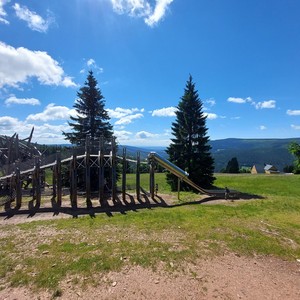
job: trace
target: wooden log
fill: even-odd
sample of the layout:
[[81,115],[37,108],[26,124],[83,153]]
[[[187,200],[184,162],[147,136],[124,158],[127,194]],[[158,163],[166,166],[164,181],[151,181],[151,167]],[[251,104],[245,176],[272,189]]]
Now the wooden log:
[[136,172],[136,196],[139,201],[140,199],[140,153],[138,150],[137,155]]
[[90,166],[90,137],[88,136],[86,136],[85,155],[85,165],[86,175],[85,173],[86,179],[86,203],[87,207],[90,207],[92,203],[91,202],[91,180],[90,175],[91,177]]
[[72,208],[76,209],[77,207],[77,166],[76,168],[77,160],[77,153],[76,148],[73,148],[73,154],[72,159],[70,162],[70,199]]
[[155,196],[155,178],[154,173],[155,175],[155,168],[154,163],[152,160],[150,163],[150,195],[153,200]]
[[122,165],[122,198],[124,202],[126,199],[126,179],[127,169],[126,152],[126,148],[123,148],[123,152]]
[[33,183],[34,187],[33,192],[34,199],[32,199],[36,201],[34,208],[37,209],[40,207],[41,201],[41,189],[40,166],[40,162],[38,157],[36,157],[35,160],[35,168],[33,176]]
[[[56,157],[56,178],[57,196],[56,203],[58,207],[61,207],[62,201],[62,175],[61,158],[61,152],[57,152]],[[54,188],[54,184],[53,182],[53,186]]]
[[98,167],[99,185],[99,202],[101,206],[105,205],[104,192],[104,185],[105,181],[104,174],[104,143],[103,136],[101,136],[100,139],[99,143],[98,160]]
[[117,198],[116,187],[117,180],[116,163],[116,146],[115,139],[113,136],[111,146],[112,146],[111,155],[111,162],[112,180],[112,199],[114,202]]
[[18,166],[16,169],[16,204],[15,209],[20,209],[22,204],[22,182],[21,178],[20,169]]
[[57,160],[56,158],[55,164],[52,168],[52,203],[53,201],[56,205],[57,203]]

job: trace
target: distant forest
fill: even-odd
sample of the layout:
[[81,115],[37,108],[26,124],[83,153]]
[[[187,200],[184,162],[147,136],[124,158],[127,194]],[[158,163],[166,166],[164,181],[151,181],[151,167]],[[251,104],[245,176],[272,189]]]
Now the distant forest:
[[[228,161],[234,157],[236,157],[240,167],[251,167],[254,165],[258,165],[271,164],[277,167],[278,171],[283,171],[283,168],[294,163],[295,158],[288,150],[289,144],[294,141],[300,144],[300,138],[278,139],[239,139],[230,138],[226,139],[209,141],[212,147],[212,155],[215,161],[215,172],[219,172],[226,167]],[[132,158],[136,158],[136,152],[140,150],[142,159],[146,159],[150,151],[154,151],[166,158],[168,158],[164,147],[145,147],[119,146],[119,154],[121,155],[123,147],[127,147],[127,155]],[[67,145],[53,146],[55,145],[39,145],[38,147],[40,151],[44,153],[46,156],[54,153],[58,149],[63,152]]]

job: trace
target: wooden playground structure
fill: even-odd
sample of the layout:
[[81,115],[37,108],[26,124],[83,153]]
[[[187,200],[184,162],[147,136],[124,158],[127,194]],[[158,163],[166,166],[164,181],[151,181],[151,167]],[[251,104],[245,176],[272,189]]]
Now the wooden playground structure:
[[[188,174],[154,152],[149,153],[147,161],[141,159],[140,152],[136,152],[136,158],[127,158],[126,148],[123,148],[122,155],[118,157],[115,137],[108,143],[102,136],[97,140],[91,140],[88,135],[83,147],[70,147],[69,151],[62,153],[58,151],[55,155],[45,157],[30,143],[33,130],[30,137],[20,142],[16,133],[12,138],[2,137],[1,153],[2,161],[0,172],[0,205],[5,205],[5,210],[19,210],[22,205],[23,198],[30,199],[32,209],[39,209],[44,195],[50,196],[53,208],[61,208],[63,195],[69,194],[70,206],[74,209],[78,208],[78,196],[83,196],[86,202],[86,208],[92,207],[92,200],[97,199],[101,207],[106,206],[108,197],[116,203],[120,198],[125,202],[128,195],[126,175],[128,174],[128,164],[135,164],[135,196],[138,201],[144,195],[154,200],[158,189],[155,183],[155,172],[157,163],[178,177],[178,186],[180,186],[180,181],[184,181],[203,194],[220,197],[224,197],[225,190],[205,190],[195,184],[188,178]],[[146,165],[149,172],[149,192],[142,187],[140,178],[141,169]],[[50,184],[46,183],[45,173],[53,178]],[[121,188],[116,187],[121,181]],[[7,164],[2,164],[4,159]],[[80,184],[79,178],[83,179]],[[68,181],[68,185],[63,184]],[[95,181],[97,187],[95,191]]]

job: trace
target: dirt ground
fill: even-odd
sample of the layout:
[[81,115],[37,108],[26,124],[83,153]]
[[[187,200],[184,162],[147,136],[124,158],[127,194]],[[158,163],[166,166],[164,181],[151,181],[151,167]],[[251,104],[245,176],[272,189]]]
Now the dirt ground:
[[[82,284],[74,286],[72,279],[68,278],[60,284],[60,291],[55,295],[50,291],[33,292],[29,289],[6,287],[0,291],[0,300],[22,299],[26,300],[41,299],[63,299],[67,300],[78,299],[172,299],[176,300],[191,299],[292,299],[300,299],[300,258],[292,262],[270,257],[259,256],[255,257],[245,257],[229,252],[222,256],[195,261],[194,264],[187,264],[183,269],[179,268],[175,273],[169,273],[162,267],[155,271],[137,266],[127,267],[120,272],[96,275],[97,286],[86,283],[85,288],[82,288]],[[55,215],[51,212],[37,213],[30,217],[26,214],[17,214],[9,218],[1,213],[0,220],[0,225],[9,224],[14,224],[39,220],[71,217],[69,213]],[[226,200],[206,202],[202,200],[207,205],[217,204]],[[167,199],[165,203],[170,204],[171,199]],[[82,278],[82,281],[88,281],[88,278]]]
[[[231,253],[209,260],[198,261],[193,265],[189,265],[180,273],[173,274],[136,267],[125,269],[118,273],[111,273],[102,277],[98,277],[98,286],[89,286],[84,289],[72,285],[71,280],[67,280],[61,284],[61,294],[59,298],[67,300],[78,299],[170,299],[178,300],[189,299],[289,299],[295,300],[300,299],[300,263],[284,261],[272,258],[256,257],[257,258],[241,257]],[[8,288],[0,291],[0,299],[22,299],[26,300],[39,299],[50,299],[54,295],[47,291],[36,294],[24,288]]]

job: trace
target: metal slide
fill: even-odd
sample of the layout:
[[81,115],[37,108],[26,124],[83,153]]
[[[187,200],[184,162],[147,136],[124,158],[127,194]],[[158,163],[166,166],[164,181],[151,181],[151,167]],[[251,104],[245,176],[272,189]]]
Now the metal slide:
[[207,190],[200,187],[188,178],[188,173],[184,171],[180,168],[175,165],[168,160],[162,157],[158,154],[155,152],[150,152],[149,157],[149,159],[152,159],[176,176],[180,179],[184,181],[195,189],[199,191],[200,193],[212,196],[216,196],[221,197],[219,196],[225,197],[225,189],[223,190]]

